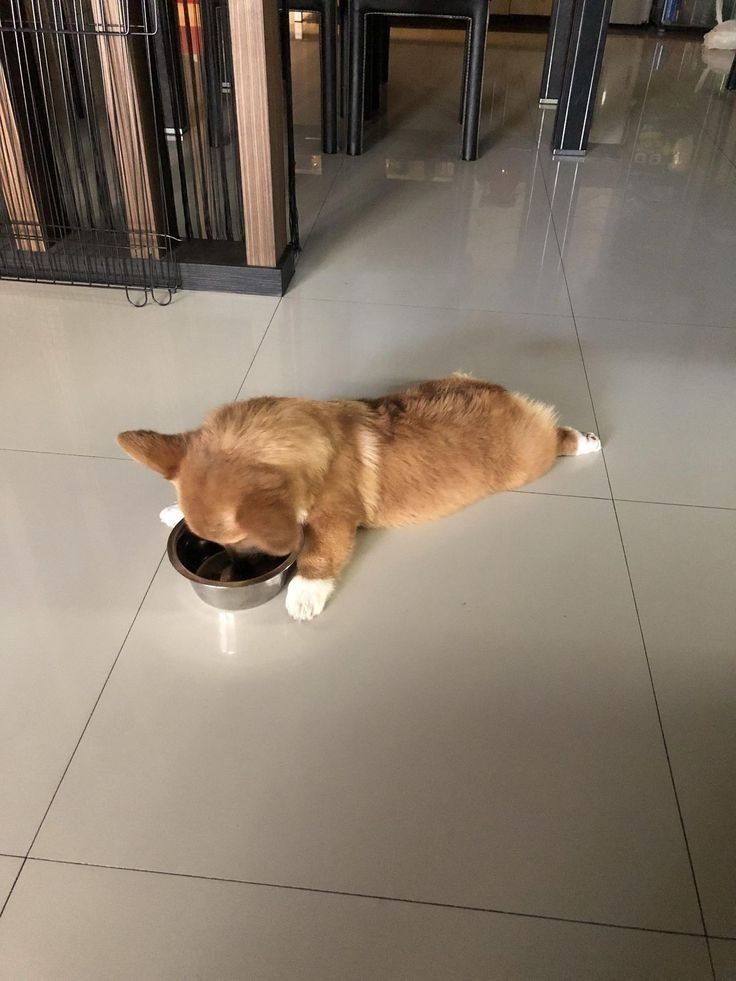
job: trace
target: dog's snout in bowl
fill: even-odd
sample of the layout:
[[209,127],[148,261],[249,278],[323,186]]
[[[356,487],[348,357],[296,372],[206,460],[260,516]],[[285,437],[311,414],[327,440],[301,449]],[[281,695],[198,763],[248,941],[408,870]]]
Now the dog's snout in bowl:
[[194,535],[182,519],[170,533],[167,550],[170,562],[179,574],[188,579],[197,595],[207,604],[219,609],[233,611],[256,607],[270,600],[280,592],[292,572],[301,544],[288,556],[270,556],[246,546],[225,547]]

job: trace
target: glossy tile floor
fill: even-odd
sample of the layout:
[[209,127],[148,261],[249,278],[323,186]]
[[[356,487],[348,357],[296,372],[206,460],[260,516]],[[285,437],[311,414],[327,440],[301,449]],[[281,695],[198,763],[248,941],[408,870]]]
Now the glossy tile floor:
[[[321,156],[314,36],[294,44],[304,259],[285,300],[181,294],[169,308],[133,310],[118,293],[0,285],[0,446],[4,565],[0,659],[0,945],[0,978],[15,981],[245,979],[256,981],[512,981],[736,978],[736,305],[736,102],[693,40],[612,35],[606,55],[591,153],[584,161],[554,163],[548,150],[551,120],[535,107],[544,38],[530,34],[490,36],[482,158],[473,165],[457,161],[460,36],[416,33],[395,39],[386,111],[369,129],[363,158]],[[601,432],[603,455],[564,460],[538,485],[487,501],[440,523],[399,532],[365,534],[334,603],[310,625],[289,622],[280,599],[244,615],[220,615],[200,604],[162,559],[166,533],[156,515],[171,497],[165,484],[120,456],[113,437],[122,427],[187,428],[218,401],[257,394],[366,395],[459,368],[555,402],[566,423]]]

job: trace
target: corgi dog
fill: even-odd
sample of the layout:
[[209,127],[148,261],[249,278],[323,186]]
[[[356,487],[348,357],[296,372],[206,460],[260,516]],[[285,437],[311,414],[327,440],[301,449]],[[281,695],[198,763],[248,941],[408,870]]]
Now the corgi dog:
[[517,489],[545,474],[558,457],[599,452],[601,445],[597,435],[558,425],[554,408],[493,384],[458,374],[374,399],[317,401],[289,398],[261,397],[225,405],[212,412],[197,430],[171,435],[142,430],[120,433],[118,443],[125,452],[174,484],[180,509],[191,532],[225,546],[258,550],[274,556],[286,555],[303,543],[286,597],[286,609],[294,620],[309,620],[322,612],[352,551],[358,527],[394,527],[439,518],[495,492]]

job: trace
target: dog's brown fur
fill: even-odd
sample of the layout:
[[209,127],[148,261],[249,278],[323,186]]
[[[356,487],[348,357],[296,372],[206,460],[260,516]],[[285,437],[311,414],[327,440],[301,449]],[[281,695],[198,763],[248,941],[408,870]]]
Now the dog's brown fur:
[[494,492],[518,488],[548,472],[557,455],[575,455],[582,435],[575,430],[557,426],[554,409],[501,387],[458,374],[373,400],[312,401],[283,398],[260,398],[228,404],[212,412],[197,431],[168,436],[146,431],[122,432],[118,444],[131,456],[174,483],[188,526],[200,536],[228,545],[249,545],[278,556],[297,548],[304,525],[305,541],[297,562],[299,576],[312,580],[333,580],[349,559],[357,527],[390,527],[438,518]]

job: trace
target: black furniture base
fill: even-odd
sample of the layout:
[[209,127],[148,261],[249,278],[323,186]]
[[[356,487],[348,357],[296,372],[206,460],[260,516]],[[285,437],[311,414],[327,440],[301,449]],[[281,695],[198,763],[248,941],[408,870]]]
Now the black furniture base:
[[243,243],[192,240],[184,243],[177,249],[174,256],[180,272],[180,284],[183,289],[274,296],[283,296],[294,274],[295,266],[295,250],[290,244],[282,255],[277,268],[246,266],[243,260]]
[[119,288],[134,296],[141,290],[160,295],[178,289],[275,296],[284,294],[294,274],[295,264],[295,251],[292,245],[287,246],[277,268],[246,266],[243,261],[244,243],[191,240],[177,246],[159,260],[122,260],[114,254],[109,257],[85,255],[84,260],[75,267],[65,258],[59,258],[65,248],[63,241],[42,252],[22,253],[0,242],[0,279],[94,287]]

